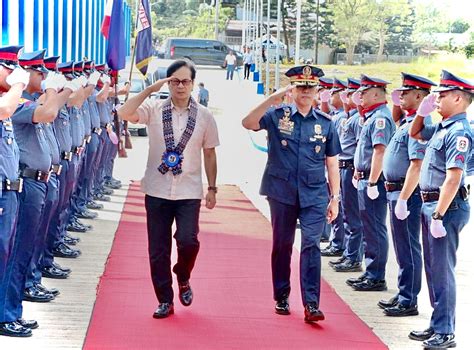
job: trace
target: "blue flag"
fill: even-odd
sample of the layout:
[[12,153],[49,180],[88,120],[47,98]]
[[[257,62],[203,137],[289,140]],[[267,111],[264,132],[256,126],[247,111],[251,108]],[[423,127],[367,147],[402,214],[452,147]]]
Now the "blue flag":
[[110,16],[110,22],[108,30],[108,39],[106,57],[107,65],[113,70],[117,71],[125,68],[126,45],[125,30],[125,15],[123,3],[123,0],[108,0],[113,2],[113,4]]
[[136,56],[136,66],[144,76],[147,73],[148,65],[152,58],[152,31],[149,0],[140,0],[138,11],[137,25]]

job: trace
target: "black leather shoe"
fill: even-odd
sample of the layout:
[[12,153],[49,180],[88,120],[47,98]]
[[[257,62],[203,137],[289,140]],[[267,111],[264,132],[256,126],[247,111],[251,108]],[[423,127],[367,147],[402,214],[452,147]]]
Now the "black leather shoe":
[[305,310],[304,315],[305,313],[304,321],[308,323],[310,322],[314,322],[321,321],[325,319],[325,317],[323,313],[318,307],[316,303],[309,303],[305,306]]
[[288,297],[284,297],[282,298],[276,302],[275,308],[275,312],[280,315],[289,315],[290,313],[290,306],[288,301]]
[[88,231],[84,226],[82,226],[75,222],[71,222],[73,223],[68,224],[66,228],[67,231],[74,232],[84,233]]
[[327,237],[321,237],[320,242],[321,243],[328,243],[329,241],[329,237],[325,238]]
[[39,290],[45,293],[49,293],[53,294],[54,297],[58,296],[60,293],[60,291],[58,289],[54,288],[47,288],[43,285],[39,283],[35,284],[35,286],[38,290]]
[[346,284],[350,286],[353,286],[354,284],[362,282],[366,280],[366,276],[364,275],[362,275],[356,278],[350,278],[346,280]]
[[429,339],[424,341],[422,345],[423,345],[425,349],[441,349],[452,348],[456,347],[455,336],[454,334],[440,334],[436,333]]
[[172,314],[174,314],[174,307],[172,303],[160,303],[153,315],[153,318],[165,318]]
[[107,188],[103,188],[100,190],[100,194],[101,193],[104,195],[109,195],[109,196],[113,194],[114,193],[113,189]]
[[58,269],[53,266],[49,266],[47,267],[43,267],[43,269],[41,271],[43,277],[55,279],[66,279],[69,277],[69,273],[63,271]]
[[328,263],[329,266],[334,267],[336,265],[343,263],[347,258],[343,256],[341,257],[340,258],[336,260],[330,261]]
[[29,329],[37,329],[39,326],[38,322],[34,320],[26,320],[22,318],[21,318],[17,320],[17,324],[18,323],[22,326]]
[[93,226],[80,221],[77,217],[74,217],[73,219],[75,223],[76,223],[81,226],[82,226],[88,231],[93,229]]
[[32,333],[31,329],[24,327],[20,324],[17,322],[8,322],[4,323],[0,323],[0,335],[15,337],[29,337],[33,334]]
[[85,210],[77,212],[76,215],[78,218],[89,219],[94,219],[98,217],[98,214],[90,211],[86,209]]
[[95,195],[94,194],[93,199],[97,201],[101,201],[110,202],[111,200],[111,198],[110,197],[105,195],[101,193]]
[[31,287],[25,288],[23,295],[23,300],[33,302],[49,302],[53,300],[55,298],[53,294],[43,292],[33,286],[34,287]]
[[66,267],[64,267],[60,265],[54,261],[52,262],[52,266],[56,268],[57,269],[58,269],[67,273],[71,273],[73,271],[70,268]]
[[72,237],[72,236],[66,234],[64,237],[64,243],[68,245],[74,245],[72,246],[78,245],[76,244],[80,242],[80,239],[76,237]]
[[190,306],[193,300],[193,292],[189,283],[189,281],[185,281],[187,282],[178,283],[179,287],[179,299],[182,305],[186,306]]
[[387,286],[385,280],[376,280],[366,279],[362,282],[353,284],[352,288],[357,291],[383,291],[387,290]]
[[395,306],[384,309],[383,313],[387,316],[395,317],[414,316],[418,315],[419,313],[417,307],[417,305],[411,306],[405,306],[399,303]]
[[395,295],[395,296],[391,298],[388,300],[381,300],[376,304],[380,307],[378,308],[384,309],[394,307],[398,304],[398,295]]
[[110,181],[108,181],[104,183],[104,186],[111,189],[119,189],[123,186],[121,184],[112,182]]
[[71,258],[76,258],[80,256],[81,255],[81,251],[77,249],[73,249],[69,247],[65,244],[64,243],[60,243],[53,251],[53,253],[54,257]]
[[87,208],[89,209],[96,210],[100,210],[104,208],[105,207],[101,204],[94,201],[89,201],[86,205]]
[[321,256],[332,257],[338,257],[342,256],[343,252],[344,251],[331,246],[329,246],[322,250],[321,251]]
[[411,331],[408,336],[410,339],[418,341],[424,341],[430,339],[434,334],[434,330],[431,328],[429,328],[422,331]]
[[349,259],[346,259],[345,261],[339,264],[332,266],[333,270],[337,272],[358,272],[362,271],[362,266],[360,262],[354,262]]

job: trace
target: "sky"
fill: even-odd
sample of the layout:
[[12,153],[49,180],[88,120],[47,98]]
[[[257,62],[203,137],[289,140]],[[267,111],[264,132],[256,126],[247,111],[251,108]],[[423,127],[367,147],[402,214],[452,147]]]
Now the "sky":
[[474,27],[474,0],[416,0],[413,2],[423,4],[432,3],[440,9],[444,9],[447,13],[447,18],[454,19],[461,18],[465,20],[472,25],[470,27]]

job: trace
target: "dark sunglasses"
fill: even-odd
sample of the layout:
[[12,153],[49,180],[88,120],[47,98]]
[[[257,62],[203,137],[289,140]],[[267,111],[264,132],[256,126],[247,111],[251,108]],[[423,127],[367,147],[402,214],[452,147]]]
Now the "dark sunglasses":
[[180,80],[176,78],[177,79],[172,79],[168,82],[173,86],[177,87],[181,84],[185,87],[187,87],[191,85],[193,81],[194,80],[188,79],[186,79]]

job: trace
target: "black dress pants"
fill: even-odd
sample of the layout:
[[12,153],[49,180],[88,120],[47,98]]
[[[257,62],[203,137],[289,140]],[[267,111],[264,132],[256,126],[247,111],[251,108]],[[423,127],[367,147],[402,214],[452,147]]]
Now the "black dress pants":
[[177,263],[173,266],[173,271],[177,276],[178,282],[185,282],[189,280],[199,249],[199,242],[197,238],[199,227],[200,199],[174,200],[169,200],[145,195],[145,206],[147,214],[148,248],[152,281],[157,298],[160,303],[173,303],[173,296],[171,268],[172,226],[173,222],[176,221],[176,231],[173,237],[176,239],[178,256]]

